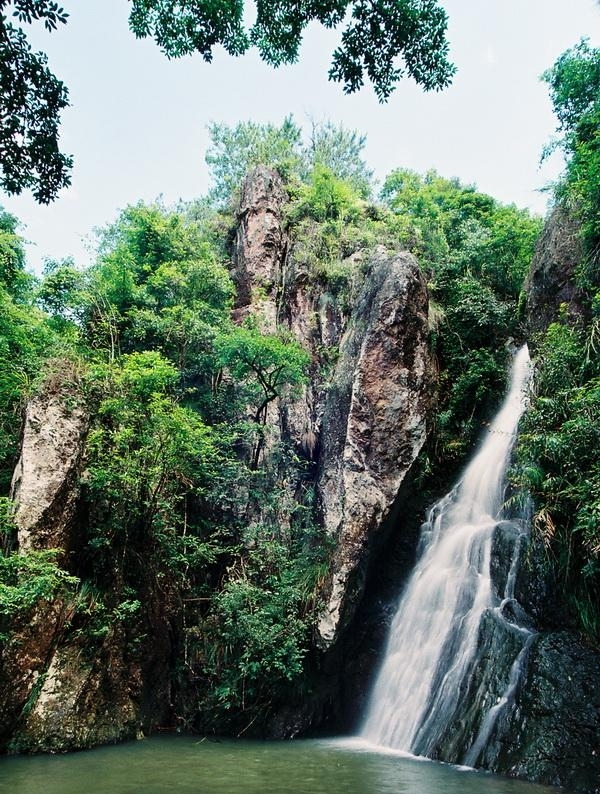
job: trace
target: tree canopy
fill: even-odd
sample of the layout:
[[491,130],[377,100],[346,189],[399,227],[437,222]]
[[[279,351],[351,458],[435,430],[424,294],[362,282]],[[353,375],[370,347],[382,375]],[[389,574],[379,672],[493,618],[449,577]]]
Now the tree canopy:
[[566,135],[575,133],[579,124],[588,114],[597,112],[600,101],[600,50],[589,47],[588,39],[583,39],[578,44],[561,54],[553,66],[543,74],[543,79],[549,86],[550,95],[559,125],[559,130]]
[[[152,37],[169,58],[199,53],[207,62],[212,60],[214,47],[219,45],[235,57],[256,46],[263,60],[274,67],[297,61],[304,31],[312,21],[334,29],[343,27],[340,44],[334,51],[328,79],[342,83],[345,93],[354,93],[370,80],[380,101],[386,101],[402,77],[409,76],[426,90],[439,90],[449,85],[456,69],[448,60],[447,16],[436,0],[304,0],[256,0],[254,22],[246,28],[244,0],[131,0],[130,28],[138,38]],[[24,30],[8,21],[10,11],[20,24],[41,21],[49,32],[67,21],[68,13],[53,0],[0,0],[0,188],[13,195],[30,188],[39,203],[54,201],[60,189],[69,185],[72,158],[59,150],[60,113],[68,104],[68,88],[49,70],[45,54],[32,52]]]
[[345,93],[352,93],[364,86],[365,78],[371,82],[380,101],[387,101],[397,82],[404,76],[411,77],[426,90],[441,89],[449,85],[455,70],[447,58],[448,46],[446,39],[447,14],[436,0],[385,0],[375,3],[368,0],[312,0],[305,2],[282,0],[256,0],[256,18],[249,28],[245,28],[244,3],[240,0],[133,0],[129,26],[138,37],[152,36],[170,58],[199,52],[206,61],[212,61],[214,45],[221,44],[228,53],[237,56],[256,46],[263,61],[275,67],[297,61],[304,32],[309,23],[315,21],[333,30],[345,25],[340,44],[333,53],[329,79],[342,83]]
[[51,31],[67,21],[67,13],[51,0],[0,0],[0,187],[10,194],[19,194],[25,189],[30,188],[38,202],[47,204],[54,199],[61,188],[69,185],[72,158],[59,151],[59,128],[61,111],[68,106],[68,92],[63,83],[54,76],[47,66],[47,57],[42,53],[33,53],[23,30],[9,22],[4,12],[12,9],[12,14],[21,23],[43,22],[47,30]]
[[585,269],[590,282],[597,288],[600,284],[600,268],[596,249],[600,240],[600,146],[598,132],[600,121],[600,48],[591,48],[587,40],[583,39],[575,46],[564,52],[550,69],[544,73],[543,78],[548,84],[553,107],[558,120],[558,131],[561,135],[556,144],[563,149],[567,162],[564,180],[559,187],[559,198],[566,199],[582,224],[587,257]]
[[280,126],[251,122],[241,122],[232,127],[222,124],[211,123],[208,128],[211,140],[205,159],[209,167],[213,182],[210,196],[214,202],[226,204],[240,187],[246,174],[257,165],[268,165],[276,169],[287,183],[309,182],[315,168],[327,169],[337,178],[345,182],[364,198],[370,195],[372,187],[372,173],[363,159],[366,137],[331,122],[321,123],[313,121],[309,136],[305,138],[292,116],[288,116]]

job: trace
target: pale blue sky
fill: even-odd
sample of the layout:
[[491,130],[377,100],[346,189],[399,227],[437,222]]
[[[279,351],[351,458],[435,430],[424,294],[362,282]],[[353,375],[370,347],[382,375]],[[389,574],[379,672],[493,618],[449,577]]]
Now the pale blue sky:
[[151,41],[137,41],[127,28],[128,0],[62,0],[70,16],[68,24],[52,34],[32,29],[31,40],[48,54],[51,68],[69,87],[72,107],[63,114],[62,143],[65,151],[75,156],[72,186],[48,207],[40,207],[28,196],[0,198],[0,202],[23,221],[30,265],[38,270],[43,257],[61,258],[71,255],[83,266],[90,258],[85,241],[93,238],[92,229],[114,220],[119,209],[140,199],[151,201],[161,194],[167,203],[201,196],[210,184],[203,156],[208,142],[206,126],[210,120],[230,124],[243,120],[280,123],[291,112],[299,123],[329,119],[367,135],[366,159],[380,180],[396,166],[422,171],[435,167],[444,177],[456,176],[501,200],[544,213],[547,197],[538,191],[560,170],[558,157],[539,170],[539,156],[555,127],[545,85],[538,78],[559,54],[584,36],[600,46],[600,5],[594,0],[443,0],[450,18],[451,55],[459,70],[452,87],[444,92],[427,94],[405,80],[386,105],[378,104],[369,86],[350,98],[325,78],[337,36],[316,26],[308,31],[298,64],[275,71],[260,62],[254,53],[237,60],[218,52],[212,64],[206,64],[198,57],[169,62]]

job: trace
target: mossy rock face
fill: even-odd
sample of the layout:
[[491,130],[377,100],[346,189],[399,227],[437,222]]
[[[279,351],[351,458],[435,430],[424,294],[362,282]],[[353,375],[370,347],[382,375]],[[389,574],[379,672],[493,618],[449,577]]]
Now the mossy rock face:
[[[600,792],[600,652],[596,649],[583,645],[576,634],[565,630],[543,630],[568,625],[568,615],[547,578],[539,548],[519,532],[519,526],[510,522],[501,522],[495,534],[492,556],[492,575],[499,594],[509,572],[509,563],[515,542],[521,542],[519,569],[515,582],[516,600],[505,606],[504,615],[509,621],[530,630],[542,629],[532,640],[524,662],[522,675],[516,691],[514,704],[498,725],[485,752],[483,765],[491,771],[586,792]],[[498,666],[503,656],[500,645],[491,657]],[[482,635],[490,632],[482,627]]]
[[503,749],[493,767],[494,771],[541,782],[587,792],[600,792],[600,652],[580,644],[576,636],[568,632],[540,634],[532,646],[523,680],[517,699],[509,732],[504,738]]
[[39,679],[40,685],[32,695],[24,723],[11,744],[12,750],[28,752],[62,752],[122,741],[136,736],[136,710],[125,687],[116,680],[108,681],[111,672],[95,661],[87,659],[79,646],[65,646],[56,651],[46,673]]

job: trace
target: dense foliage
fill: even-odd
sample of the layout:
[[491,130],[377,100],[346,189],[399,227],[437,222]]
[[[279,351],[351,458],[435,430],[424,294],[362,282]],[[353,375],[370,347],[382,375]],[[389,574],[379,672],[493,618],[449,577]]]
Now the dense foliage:
[[596,642],[600,641],[600,470],[598,455],[600,444],[600,341],[596,327],[574,328],[564,319],[549,326],[536,354],[535,394],[523,424],[519,442],[519,464],[514,473],[515,483],[528,489],[535,502],[534,531],[545,553],[545,562],[555,587],[570,607],[584,633]]
[[[205,609],[184,609],[185,674],[201,675],[212,682],[197,713],[209,707],[226,716],[239,702],[239,688],[245,691],[241,720],[251,720],[254,708],[268,709],[283,686],[298,677],[307,646],[315,592],[300,586],[327,552],[304,531],[305,513],[282,535],[274,506],[267,528],[251,541],[253,504],[260,504],[259,516],[268,515],[267,500],[281,507],[286,499],[272,473],[257,470],[267,435],[265,415],[268,404],[303,381],[309,357],[289,335],[262,332],[255,321],[239,327],[230,321],[233,287],[214,237],[214,215],[208,224],[189,219],[193,213],[140,204],[125,209],[116,223],[101,232],[97,262],[85,272],[69,261],[48,263],[41,284],[26,275],[14,218],[4,214],[0,241],[3,313],[0,334],[3,465],[2,495],[6,495],[15,459],[25,397],[40,387],[47,394],[57,390],[51,369],[42,366],[45,357],[59,352],[77,362],[79,375],[73,399],[85,403],[93,416],[86,443],[86,471],[81,483],[83,505],[72,576],[57,566],[58,552],[14,554],[9,502],[2,502],[6,555],[0,569],[0,627],[5,633],[36,600],[50,600],[67,588],[74,603],[73,626],[89,654],[117,630],[128,632],[132,653],[139,653],[147,627],[143,616],[161,593],[167,614],[177,614],[184,604],[206,604]],[[286,650],[262,639],[266,613]],[[252,600],[238,602],[252,567]],[[266,579],[266,549],[275,554]],[[257,603],[264,617],[250,619]],[[42,372],[32,386],[33,373]]]
[[41,601],[50,602],[60,597],[73,598],[74,591],[79,582],[77,578],[70,575],[58,565],[56,560],[57,554],[54,550],[40,550],[22,554],[0,555],[0,642],[5,642],[10,639],[11,628],[16,620],[30,619],[34,609]]
[[558,122],[559,138],[553,143],[562,149],[567,161],[565,178],[557,187],[557,198],[566,203],[572,212],[581,222],[586,256],[581,266],[579,275],[584,287],[592,291],[600,289],[600,257],[598,247],[600,239],[600,144],[598,132],[600,125],[600,49],[591,48],[586,40],[582,40],[578,45],[562,54],[551,69],[542,76],[549,86],[551,99]]
[[393,213],[393,229],[406,247],[413,251],[427,272],[430,283],[432,339],[440,370],[439,395],[433,462],[458,463],[470,448],[504,389],[506,368],[511,345],[522,336],[519,313],[519,296],[542,220],[511,205],[502,205],[492,198],[454,180],[446,180],[432,171],[422,177],[410,171],[398,170],[385,179],[381,197]]
[[558,121],[559,144],[567,158],[564,178],[557,187],[557,198],[580,223],[583,255],[575,273],[582,305],[573,313],[565,304],[556,320],[535,343],[537,371],[531,408],[525,420],[519,446],[519,466],[515,473],[515,482],[531,490],[535,505],[534,527],[546,554],[546,566],[558,592],[570,607],[576,623],[588,638],[600,643],[600,472],[598,454],[600,435],[600,151],[598,131],[600,123],[600,49],[591,49],[585,40],[562,55],[545,75]]
[[7,497],[25,397],[31,392],[59,393],[60,365],[43,361],[59,353],[77,373],[69,396],[91,412],[80,489],[77,538],[64,573],[60,551],[41,555],[14,555],[9,501],[2,502],[6,556],[0,568],[0,613],[5,634],[32,600],[69,599],[72,638],[93,656],[117,635],[123,638],[130,658],[142,660],[152,653],[151,639],[172,632],[174,691],[186,691],[182,720],[198,728],[239,732],[262,726],[270,713],[309,688],[313,631],[332,548],[320,527],[314,501],[314,462],[308,438],[306,454],[283,439],[268,420],[274,402],[303,388],[309,369],[326,390],[339,351],[332,347],[306,352],[289,332],[262,326],[260,312],[242,319],[233,309],[234,288],[228,270],[233,219],[231,199],[243,170],[265,159],[282,171],[290,198],[285,212],[294,266],[305,274],[308,291],[327,300],[344,323],[364,280],[370,254],[377,246],[414,251],[423,263],[434,300],[430,327],[440,369],[440,411],[429,460],[436,476],[460,462],[503,391],[508,341],[518,333],[518,296],[540,222],[455,180],[397,170],[386,180],[379,203],[370,202],[371,176],[362,158],[363,137],[332,125],[316,125],[306,144],[291,118],[280,127],[241,124],[233,129],[214,127],[210,159],[216,184],[212,198],[173,210],[159,204],[130,206],[100,234],[96,262],[84,271],[70,261],[49,262],[39,283],[26,274],[15,219],[3,215],[0,243],[0,292],[9,322],[0,326],[0,405],[6,452],[0,496]]

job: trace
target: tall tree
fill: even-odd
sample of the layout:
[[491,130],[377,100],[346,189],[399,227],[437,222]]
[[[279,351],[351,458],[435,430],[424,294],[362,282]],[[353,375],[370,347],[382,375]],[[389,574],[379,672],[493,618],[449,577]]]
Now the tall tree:
[[561,136],[555,144],[562,148],[566,159],[565,177],[558,190],[559,198],[567,198],[572,208],[582,224],[585,248],[588,256],[585,268],[587,277],[596,288],[600,287],[600,257],[597,252],[600,241],[600,138],[598,132],[600,125],[600,48],[591,48],[587,39],[583,39],[575,46],[564,52],[543,76],[549,87],[550,96],[558,122],[558,131]]
[[211,197],[218,202],[226,203],[241,185],[246,174],[254,167],[260,164],[272,166],[283,175],[300,171],[302,162],[301,147],[302,130],[295,122],[292,116],[288,116],[280,126],[251,122],[240,122],[234,128],[223,124],[212,123],[208,126],[211,142],[205,156],[213,181]]
[[250,122],[240,122],[234,127],[213,123],[208,126],[211,142],[205,158],[210,169],[213,183],[210,197],[220,203],[227,203],[241,185],[246,174],[254,167],[260,164],[275,168],[286,181],[295,179],[310,181],[314,167],[330,171],[333,176],[346,182],[364,198],[370,196],[372,185],[372,173],[362,158],[366,137],[331,122],[313,122],[307,139],[303,140],[302,131],[291,115],[280,126]]

